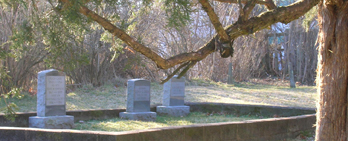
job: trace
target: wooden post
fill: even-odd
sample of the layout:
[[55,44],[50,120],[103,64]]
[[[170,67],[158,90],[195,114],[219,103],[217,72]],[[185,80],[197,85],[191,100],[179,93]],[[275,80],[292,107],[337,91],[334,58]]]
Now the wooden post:
[[290,81],[290,87],[292,88],[296,88],[294,77],[292,65],[291,61],[290,63],[289,61],[288,66]]
[[228,84],[233,84],[233,80],[232,69],[232,63],[229,63],[228,77]]

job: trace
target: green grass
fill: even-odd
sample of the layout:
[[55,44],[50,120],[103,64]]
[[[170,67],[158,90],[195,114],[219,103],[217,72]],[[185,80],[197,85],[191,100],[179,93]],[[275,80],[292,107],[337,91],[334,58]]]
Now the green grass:
[[[317,96],[315,86],[297,86],[297,88],[289,88],[286,82],[279,84],[268,84],[253,82],[248,82],[229,84],[207,80],[194,79],[186,83],[185,96],[185,102],[208,102],[225,103],[248,104],[284,106],[314,108]],[[111,84],[107,84],[101,87],[95,88],[90,85],[85,86],[67,94],[66,98],[67,110],[105,109],[126,108],[126,86],[116,87]],[[11,98],[7,102],[13,102],[17,104],[19,108],[18,112],[36,112],[36,96],[32,96],[24,92],[24,97],[20,100]],[[155,83],[151,83],[151,105],[155,105],[162,104],[162,85]],[[6,107],[2,98],[0,101],[0,108]]]
[[145,129],[165,127],[172,126],[177,126],[208,123],[228,122],[237,121],[241,121],[261,118],[257,116],[243,116],[239,117],[234,115],[227,115],[223,113],[214,113],[216,114],[209,113],[193,112],[188,115],[189,116],[183,117],[158,116],[156,122],[148,122],[140,121],[124,120],[119,118],[115,118],[106,120],[94,120],[86,121],[75,123],[75,128],[73,129],[82,130],[105,131],[116,131],[114,132],[123,131],[138,130]]
[[[36,103],[36,96],[30,96],[29,94],[25,93],[23,93],[22,99],[12,98],[7,99],[7,103],[15,103],[18,107],[18,112],[31,112],[36,111],[37,106]],[[6,105],[5,102],[3,98],[1,98],[0,101],[0,108],[1,109],[7,106]],[[0,114],[2,111],[0,110]]]

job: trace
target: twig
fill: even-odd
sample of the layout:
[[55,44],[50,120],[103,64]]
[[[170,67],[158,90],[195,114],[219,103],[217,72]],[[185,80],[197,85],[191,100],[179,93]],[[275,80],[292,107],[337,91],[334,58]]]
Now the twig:
[[173,77],[177,72],[179,72],[180,69],[188,65],[189,65],[190,62],[189,61],[185,63],[180,65],[178,68],[173,71],[174,72],[170,74],[165,78],[167,79],[161,80],[160,84],[163,84]]
[[178,78],[179,79],[184,75],[185,75],[188,70],[195,65],[198,61],[191,61],[189,65],[186,65],[188,66],[184,69],[183,70],[179,75]]

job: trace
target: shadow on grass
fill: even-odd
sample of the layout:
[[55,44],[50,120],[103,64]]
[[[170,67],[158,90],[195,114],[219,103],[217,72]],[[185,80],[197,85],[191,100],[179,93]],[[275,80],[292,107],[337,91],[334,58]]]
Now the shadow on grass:
[[225,122],[240,121],[249,120],[253,119],[266,118],[259,115],[248,115],[238,116],[230,114],[226,114],[222,112],[218,113],[207,113],[197,112],[193,112],[188,115],[189,116],[183,117],[160,116],[158,116],[155,122],[134,121],[132,120],[124,120],[119,118],[115,118],[106,120],[96,120],[86,121],[75,123],[75,129],[80,130],[84,130],[107,131],[122,131],[139,130],[144,129],[164,127],[173,126],[179,126],[196,124],[211,123]]

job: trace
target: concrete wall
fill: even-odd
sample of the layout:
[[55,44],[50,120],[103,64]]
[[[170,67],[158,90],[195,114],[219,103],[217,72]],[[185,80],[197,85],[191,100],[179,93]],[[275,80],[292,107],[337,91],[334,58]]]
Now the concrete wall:
[[191,111],[210,112],[215,111],[213,112],[218,112],[222,111],[226,112],[230,114],[249,115],[249,114],[256,115],[261,115],[265,117],[273,117],[273,115],[277,115],[280,117],[284,117],[301,115],[312,114],[316,113],[314,108],[310,108],[290,107],[270,106],[262,105],[248,105],[236,104],[216,103],[186,103],[185,105],[191,106],[190,107]]
[[[144,141],[142,140],[149,141],[164,140],[169,141],[173,140],[192,141],[215,141],[222,140],[245,141],[276,141],[288,138],[294,138],[302,132],[309,130],[314,130],[314,125],[316,121],[315,114],[280,118],[276,118],[253,120],[238,122],[231,122],[193,125],[189,126],[184,126],[160,128],[145,130],[121,132],[106,132],[90,131],[68,130],[47,129],[27,128],[19,128],[22,127],[27,127],[29,116],[35,116],[37,113],[19,113],[15,122],[4,120],[3,115],[0,115],[0,141],[23,141],[72,141],[89,140],[93,141],[97,140],[102,141],[133,141]],[[231,113],[246,114],[255,114],[259,113],[263,115],[271,115],[276,114],[281,116],[311,113],[315,113],[314,109],[289,108],[269,106],[238,105],[232,104],[210,103],[187,103],[187,105],[191,106],[191,111],[213,112],[226,111]],[[126,110],[123,109],[113,109],[109,110],[98,110],[70,111],[66,114],[75,116],[76,121],[82,120],[99,119],[104,119],[118,117],[118,113]],[[5,126],[18,126],[16,127],[3,127]],[[155,110],[153,106],[152,110]]]
[[30,141],[82,141],[80,140],[89,141],[136,141],[213,141],[265,141],[277,141],[289,138],[295,138],[301,131],[314,130],[313,124],[315,124],[315,114],[307,115],[284,118],[277,118],[245,121],[241,122],[232,122],[194,125],[188,126],[169,127],[144,130],[120,132],[108,132],[88,131],[49,129],[23,128],[15,127],[0,127],[0,140],[3,141],[23,141],[21,140]]
[[[196,111],[203,112],[218,112],[223,111],[227,113],[232,113],[242,115],[246,115],[250,114],[254,115],[258,114],[267,117],[273,117],[275,114],[281,117],[296,116],[298,115],[313,114],[315,113],[315,109],[306,108],[290,107],[269,106],[259,105],[245,105],[237,104],[215,103],[186,103],[184,104],[190,106],[190,112]],[[119,112],[125,112],[125,109],[107,109],[105,110],[86,110],[70,111],[66,111],[67,115],[71,115],[74,116],[75,123],[81,120],[89,120],[96,119],[100,120],[103,119],[107,119],[119,117]],[[26,113],[16,113],[17,116],[14,121],[10,121],[5,118],[3,114],[0,114],[0,126],[24,127],[28,127],[29,123],[28,122],[30,116],[36,116],[36,112],[30,112]],[[151,111],[156,111],[156,105],[151,106]]]
[[[71,111],[67,111],[66,114],[74,116],[75,123],[81,120],[104,119],[107,119],[119,117],[119,113],[125,111],[125,109],[110,109],[106,110],[85,110]],[[7,120],[3,114],[0,114],[0,126],[4,126],[21,127],[28,127],[29,125],[29,117],[32,116],[36,116],[36,113],[34,112],[31,112],[27,113],[17,113],[16,115],[15,121],[13,121]]]

